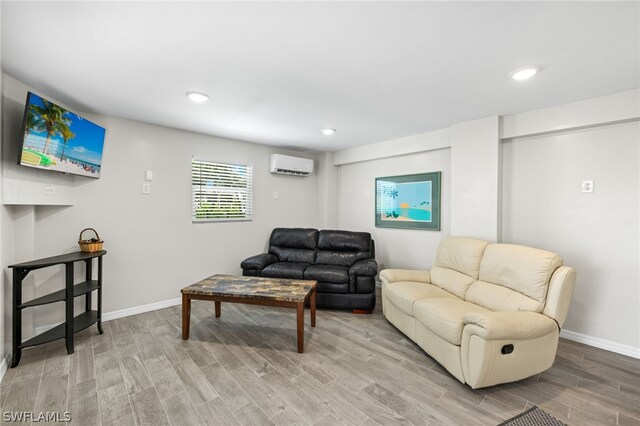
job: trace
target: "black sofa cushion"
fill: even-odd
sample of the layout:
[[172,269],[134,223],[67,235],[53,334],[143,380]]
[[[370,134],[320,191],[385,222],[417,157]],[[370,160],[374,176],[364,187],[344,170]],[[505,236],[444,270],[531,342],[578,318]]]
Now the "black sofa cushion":
[[305,263],[283,262],[278,262],[267,266],[261,271],[260,275],[264,277],[279,278],[303,279],[303,275],[304,271],[309,265]]
[[325,307],[337,309],[353,309],[372,310],[375,308],[376,302],[375,293],[361,294],[345,294],[325,292],[318,292],[316,298],[317,307]]
[[272,232],[270,239],[269,252],[277,257],[279,262],[285,262],[304,263],[311,264],[315,263],[316,251],[318,236],[318,230],[305,228],[275,228]]
[[317,292],[320,293],[346,294],[349,293],[349,283],[331,283],[323,282],[319,281],[317,285]]
[[349,283],[349,268],[344,266],[328,265],[316,264],[308,267],[304,272],[304,279],[313,280],[331,283]]
[[350,266],[359,260],[371,258],[371,237],[369,233],[361,232],[340,231],[330,230],[323,230],[319,232],[318,241],[318,251],[315,263],[324,264],[346,266]]

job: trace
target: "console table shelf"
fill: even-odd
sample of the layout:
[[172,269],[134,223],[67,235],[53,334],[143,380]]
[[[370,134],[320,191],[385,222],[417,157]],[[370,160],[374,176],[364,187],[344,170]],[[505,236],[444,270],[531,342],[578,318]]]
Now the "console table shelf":
[[[66,300],[66,290],[64,289],[42,296],[27,302],[25,302],[18,306],[19,308],[23,308],[42,305]],[[75,297],[91,292],[99,288],[99,284],[97,280],[90,280],[74,285],[73,289]]]
[[[74,351],[73,335],[97,323],[99,334],[103,333],[101,320],[102,292],[102,258],[107,252],[103,250],[94,253],[77,252],[26,262],[9,266],[13,271],[13,349],[11,367],[16,367],[20,360],[22,348],[38,345],[62,338],[66,339],[67,352],[71,355]],[[53,303],[65,301],[65,322],[26,341],[22,342],[22,309]],[[61,264],[65,265],[65,288],[33,299],[25,302],[22,301],[22,282],[30,271]],[[86,281],[74,284],[74,263],[84,261]],[[85,311],[74,317],[74,298],[85,294]],[[94,257],[98,259],[97,280],[92,279],[93,261]],[[97,291],[97,310],[92,310],[91,303],[91,296],[93,291]]]
[[[19,349],[38,345],[65,337],[66,329],[66,323],[61,323],[53,328],[34,337],[26,341],[19,345]],[[74,331],[76,333],[85,329],[96,323],[98,320],[98,311],[92,310],[93,311],[84,312],[80,314],[73,319]]]

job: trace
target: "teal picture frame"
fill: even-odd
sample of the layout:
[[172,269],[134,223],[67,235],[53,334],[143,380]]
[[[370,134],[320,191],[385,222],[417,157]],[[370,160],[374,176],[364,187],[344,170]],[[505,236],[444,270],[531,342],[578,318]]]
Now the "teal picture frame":
[[375,178],[375,227],[412,229],[439,231],[441,224],[441,171],[425,173],[395,176],[381,177]]

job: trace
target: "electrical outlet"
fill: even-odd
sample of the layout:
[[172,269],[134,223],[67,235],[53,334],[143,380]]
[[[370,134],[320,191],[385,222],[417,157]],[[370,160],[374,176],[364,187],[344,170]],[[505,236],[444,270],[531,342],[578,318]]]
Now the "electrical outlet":
[[594,189],[594,184],[593,180],[586,180],[582,181],[582,192],[585,193],[592,193]]
[[143,182],[142,185],[142,194],[150,194],[151,192],[151,186],[150,182]]
[[50,195],[48,196],[55,195],[55,186],[53,185],[45,185],[44,188],[44,195]]

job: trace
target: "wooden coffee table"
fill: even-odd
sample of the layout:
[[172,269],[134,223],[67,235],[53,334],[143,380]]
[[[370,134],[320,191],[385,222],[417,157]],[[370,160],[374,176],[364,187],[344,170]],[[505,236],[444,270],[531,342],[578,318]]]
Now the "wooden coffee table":
[[214,301],[215,307],[215,317],[219,318],[221,314],[221,302],[250,304],[296,308],[297,313],[297,347],[298,353],[303,353],[304,337],[304,307],[307,299],[310,303],[310,318],[311,326],[315,328],[316,320],[316,293],[317,281],[274,278],[252,277],[246,277],[217,274],[182,289],[182,339],[187,341],[189,337],[191,304],[191,300],[207,300]]

